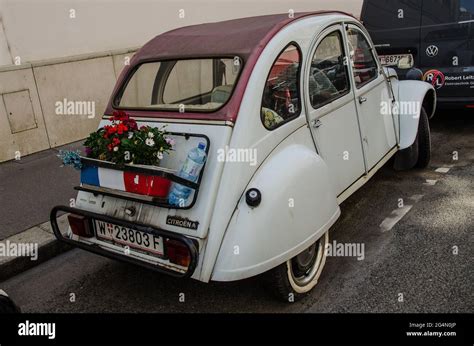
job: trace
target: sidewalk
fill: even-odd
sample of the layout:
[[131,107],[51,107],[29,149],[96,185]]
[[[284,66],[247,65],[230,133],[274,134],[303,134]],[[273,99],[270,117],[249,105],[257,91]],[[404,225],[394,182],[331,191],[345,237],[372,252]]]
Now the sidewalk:
[[[11,244],[37,244],[37,259],[33,260],[29,257],[14,257],[0,256],[0,281],[47,260],[61,252],[70,248],[66,245],[58,242],[52,232],[49,220],[49,213],[54,205],[69,205],[71,199],[76,197],[76,191],[72,188],[79,184],[80,176],[79,172],[69,167],[61,167],[61,161],[56,156],[60,149],[67,150],[81,149],[83,141],[79,141],[59,148],[51,149],[24,157],[19,160],[0,163],[0,245],[5,249]],[[59,222],[65,222],[65,215],[58,218]]]
[[77,195],[73,187],[79,184],[80,173],[69,167],[61,167],[61,162],[56,156],[59,150],[74,150],[82,147],[82,140],[59,148],[51,149],[24,157],[17,161],[11,161],[0,163],[0,240],[4,239],[49,220],[49,213],[53,206],[60,204],[69,205],[69,200]]

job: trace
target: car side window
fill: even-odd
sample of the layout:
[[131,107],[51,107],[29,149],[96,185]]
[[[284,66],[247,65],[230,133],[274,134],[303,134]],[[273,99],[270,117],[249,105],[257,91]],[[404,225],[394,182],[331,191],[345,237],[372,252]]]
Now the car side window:
[[261,112],[261,116],[262,122],[267,129],[272,130],[277,128],[285,123],[298,117],[301,111],[300,85],[299,85],[301,65],[301,53],[296,44],[291,43],[282,51],[274,63],[267,78],[262,99]]
[[319,108],[349,93],[350,89],[347,65],[345,61],[342,37],[340,31],[334,31],[325,37],[319,44],[312,59],[308,78],[310,102],[315,109]]
[[378,66],[369,44],[362,32],[356,29],[350,28],[347,32],[349,42],[350,56],[353,69],[354,77],[357,88],[360,88],[371,81],[377,78],[378,74]]
[[[430,3],[425,5],[423,9],[423,25],[452,24],[458,23],[459,22],[470,21],[474,19],[474,2],[471,0],[459,0],[455,2],[452,2],[440,0],[431,0]],[[453,34],[456,35],[456,31],[453,30]],[[458,36],[459,32],[457,32]]]

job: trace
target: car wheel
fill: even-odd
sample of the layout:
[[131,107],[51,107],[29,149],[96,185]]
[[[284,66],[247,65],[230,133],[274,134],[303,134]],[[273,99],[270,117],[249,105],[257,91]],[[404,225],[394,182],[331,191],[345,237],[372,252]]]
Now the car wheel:
[[4,291],[0,289],[0,314],[15,313],[21,313],[21,311],[19,307],[12,301]]
[[291,259],[268,272],[266,278],[267,288],[277,295],[277,297],[288,302],[294,302],[306,296],[316,285],[320,276],[326,261],[326,246],[329,240],[328,231],[322,237],[307,249]]
[[424,108],[422,108],[421,111],[419,123],[417,139],[418,145],[418,157],[417,162],[415,166],[417,168],[426,168],[429,164],[431,157],[431,139],[429,122],[428,117]]
[[394,157],[393,164],[394,170],[405,170],[415,168],[426,168],[430,162],[431,152],[431,143],[429,121],[425,109],[421,108],[420,116],[417,135],[413,144],[409,147],[399,151]]

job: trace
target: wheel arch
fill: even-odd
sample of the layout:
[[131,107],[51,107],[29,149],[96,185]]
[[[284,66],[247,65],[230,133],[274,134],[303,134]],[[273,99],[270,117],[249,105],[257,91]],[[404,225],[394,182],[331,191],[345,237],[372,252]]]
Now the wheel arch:
[[[331,227],[340,215],[340,211],[327,165],[315,151],[313,143],[298,143],[290,136],[264,161],[247,186],[235,209],[225,233],[213,271],[211,279],[215,281],[231,281],[243,279],[263,273],[281,264],[298,254],[317,240]],[[252,188],[257,188],[262,194],[261,204],[252,209],[246,202],[245,192]],[[304,136],[308,136],[304,127]]]
[[432,119],[434,117],[436,110],[436,94],[435,90],[432,88],[426,92],[422,105],[426,112],[428,117],[428,119]]
[[[400,130],[400,141],[399,146],[401,150],[409,148],[415,141],[417,135],[421,109],[423,107],[427,113],[428,118],[432,118],[436,110],[436,93],[433,87],[429,83],[418,81],[406,80],[399,82],[399,107],[401,111],[399,114]],[[408,105],[405,107],[402,105]]]

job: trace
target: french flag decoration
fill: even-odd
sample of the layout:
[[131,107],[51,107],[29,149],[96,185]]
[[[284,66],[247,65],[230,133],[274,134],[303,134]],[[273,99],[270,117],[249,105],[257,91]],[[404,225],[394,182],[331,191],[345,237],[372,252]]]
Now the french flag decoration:
[[94,166],[84,165],[81,170],[81,183],[101,187],[138,194],[163,198],[167,197],[171,185],[171,181],[165,178],[139,173],[111,169]]

